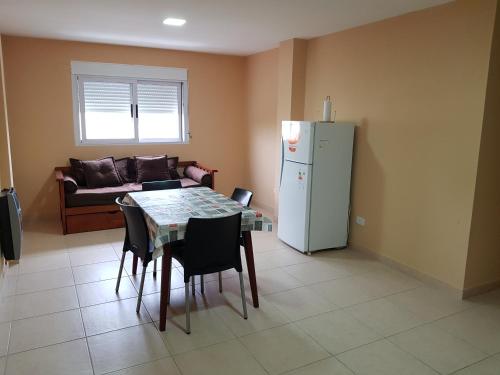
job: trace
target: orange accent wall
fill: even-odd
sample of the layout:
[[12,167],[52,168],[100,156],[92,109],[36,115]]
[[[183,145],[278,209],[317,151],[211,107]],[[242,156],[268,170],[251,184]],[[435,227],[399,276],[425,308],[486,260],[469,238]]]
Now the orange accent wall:
[[[3,36],[3,44],[13,165],[15,182],[25,214],[29,219],[57,217],[57,193],[53,175],[53,167],[67,164],[68,157],[88,159],[110,155],[118,157],[127,155],[160,154],[177,155],[183,160],[194,159],[203,164],[220,170],[216,177],[216,189],[230,195],[235,185],[246,185],[246,143],[244,136],[246,130],[245,103],[245,61],[243,57],[86,43]],[[88,61],[188,68],[189,81],[189,116],[192,139],[188,145],[95,146],[76,146],[74,140],[70,60]]]
[[[352,207],[350,244],[355,247],[366,248],[459,289],[463,288],[484,108],[496,0],[460,0],[448,4],[311,40],[308,44],[305,105],[305,118],[320,119],[322,111],[322,100],[327,94],[336,100],[337,120],[355,121],[358,125],[353,170]],[[365,227],[354,224],[357,215],[367,218]]]

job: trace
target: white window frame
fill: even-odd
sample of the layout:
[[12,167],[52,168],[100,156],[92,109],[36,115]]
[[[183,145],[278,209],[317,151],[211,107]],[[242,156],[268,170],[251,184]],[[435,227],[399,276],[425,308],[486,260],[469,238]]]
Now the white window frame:
[[[80,146],[105,145],[112,145],[179,144],[188,144],[190,137],[188,115],[188,91],[187,70],[178,68],[151,67],[139,65],[129,65],[73,61],[71,65],[74,127],[75,145]],[[131,84],[131,104],[137,103],[137,84],[144,83],[150,84],[176,86],[178,89],[179,105],[179,124],[180,138],[170,139],[145,139],[139,140],[138,128],[139,122],[136,105],[132,107],[134,123],[134,139],[86,139],[85,118],[83,114],[85,110],[84,100],[80,101],[83,96],[83,85],[84,81],[99,81],[123,83]]]

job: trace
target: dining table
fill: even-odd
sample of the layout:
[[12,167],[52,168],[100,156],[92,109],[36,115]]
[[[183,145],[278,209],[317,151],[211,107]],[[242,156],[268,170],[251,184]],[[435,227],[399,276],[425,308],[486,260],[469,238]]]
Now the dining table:
[[[170,290],[170,276],[172,264],[172,254],[171,243],[184,239],[189,218],[193,217],[200,218],[213,218],[227,216],[242,212],[241,230],[253,304],[255,308],[259,307],[258,293],[251,231],[272,231],[272,220],[261,213],[207,187],[191,187],[189,188],[135,192],[131,192],[124,196],[123,203],[138,206],[142,209],[148,229],[150,240],[153,246],[153,259],[162,258],[161,286],[160,291],[160,317],[159,330],[164,332],[166,327],[167,307]],[[132,266],[136,268],[137,258]]]

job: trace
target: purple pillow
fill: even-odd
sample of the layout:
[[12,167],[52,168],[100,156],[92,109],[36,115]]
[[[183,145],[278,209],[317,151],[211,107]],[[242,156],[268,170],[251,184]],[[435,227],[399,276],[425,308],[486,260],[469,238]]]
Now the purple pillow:
[[75,193],[78,189],[78,185],[74,178],[68,175],[64,175],[64,189],[66,193]]
[[137,177],[135,166],[135,160],[129,157],[119,159],[115,159],[115,165],[121,179],[125,183],[132,183],[136,181]]
[[103,159],[98,160],[82,161],[85,177],[87,183],[87,187],[93,188],[119,186],[123,185],[115,165],[114,160],[111,156]]
[[81,160],[73,158],[70,158],[69,160],[71,168],[70,169],[70,173],[71,175],[79,186],[86,186],[85,174],[84,173],[82,162]]
[[152,181],[156,181],[169,180],[170,176],[168,169],[167,156],[159,156],[157,157],[135,157],[136,166],[137,172],[137,183]]
[[179,179],[181,178],[177,170],[179,158],[177,157],[168,157],[167,160],[168,168],[170,176],[173,179]]

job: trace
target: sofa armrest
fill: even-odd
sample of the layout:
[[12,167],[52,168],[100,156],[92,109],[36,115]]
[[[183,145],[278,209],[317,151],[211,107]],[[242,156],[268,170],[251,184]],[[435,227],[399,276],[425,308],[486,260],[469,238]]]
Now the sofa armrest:
[[58,184],[59,194],[60,216],[61,222],[62,224],[63,234],[67,234],[66,218],[65,207],[65,199],[64,178],[63,167],[56,167],[54,170],[55,177]]
[[209,168],[202,165],[195,161],[194,166],[207,172],[211,177],[210,187],[211,189],[215,189],[215,173],[219,171],[218,170]]

